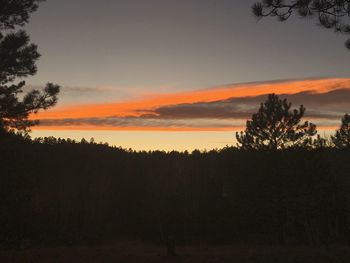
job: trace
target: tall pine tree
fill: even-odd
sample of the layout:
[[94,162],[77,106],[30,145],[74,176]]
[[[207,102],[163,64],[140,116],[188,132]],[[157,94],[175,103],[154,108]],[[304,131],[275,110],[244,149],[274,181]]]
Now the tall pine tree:
[[291,110],[292,104],[285,99],[280,99],[276,94],[270,94],[265,102],[262,103],[257,113],[252,116],[252,119],[247,121],[245,132],[236,133],[236,137],[240,148],[251,150],[275,150],[284,149],[292,147],[304,147],[310,145],[312,142],[311,137],[316,134],[316,125],[313,124],[306,121],[301,125],[301,120],[305,112],[305,108],[302,106],[298,109]]
[[59,86],[49,82],[43,90],[33,90],[21,96],[26,83],[22,80],[16,82],[16,79],[34,75],[37,71],[36,63],[40,56],[37,50],[37,46],[31,43],[28,34],[23,30],[19,28],[24,26],[29,20],[30,14],[38,9],[38,4],[43,0],[0,0],[0,127],[1,133],[12,131],[22,131],[26,132],[30,130],[30,127],[38,123],[37,121],[29,119],[30,114],[36,113],[41,109],[48,109],[56,104],[59,91]]

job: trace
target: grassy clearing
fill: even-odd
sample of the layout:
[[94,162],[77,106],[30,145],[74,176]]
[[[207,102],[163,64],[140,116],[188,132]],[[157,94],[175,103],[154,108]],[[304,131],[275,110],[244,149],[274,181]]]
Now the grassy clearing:
[[160,263],[165,262],[178,263],[230,263],[234,262],[243,263],[311,263],[350,263],[350,248],[345,247],[321,248],[295,247],[253,246],[255,247],[239,246],[183,246],[176,248],[177,256],[173,258],[167,258],[165,255],[165,248],[135,241],[126,241],[111,245],[101,246],[62,248],[31,249],[20,251],[4,251],[0,252],[0,263],[40,263],[44,262],[53,263],[71,263],[112,262],[125,263],[129,262],[134,263]]

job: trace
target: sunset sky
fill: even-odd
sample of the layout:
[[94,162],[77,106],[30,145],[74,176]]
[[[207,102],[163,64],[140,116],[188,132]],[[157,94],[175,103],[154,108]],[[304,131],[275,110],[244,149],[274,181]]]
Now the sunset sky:
[[37,44],[42,55],[38,64],[38,74],[28,79],[29,89],[43,86],[47,82],[55,82],[62,86],[59,102],[55,108],[32,117],[41,120],[41,125],[33,129],[32,136],[45,136],[68,137],[77,139],[94,137],[96,141],[105,141],[115,145],[138,150],[184,150],[220,148],[235,144],[234,132],[243,128],[246,121],[257,109],[268,93],[274,92],[289,99],[295,107],[303,104],[307,109],[306,118],[317,124],[321,133],[327,134],[339,124],[341,116],[350,109],[350,76],[348,64],[350,53],[343,46],[345,37],[315,26],[316,21],[294,18],[281,24],[272,19],[267,19],[257,22],[251,13],[250,7],[256,1],[246,0],[93,0],[50,0],[41,4],[38,11],[34,13],[27,28],[33,41]]

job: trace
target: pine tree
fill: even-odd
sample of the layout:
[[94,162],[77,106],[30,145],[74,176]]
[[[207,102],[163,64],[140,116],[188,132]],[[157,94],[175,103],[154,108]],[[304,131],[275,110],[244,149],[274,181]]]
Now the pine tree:
[[[270,16],[277,17],[280,21],[284,21],[291,17],[295,13],[302,17],[306,17],[310,18],[315,17],[318,19],[319,25],[327,29],[332,29],[337,32],[349,35],[350,31],[349,17],[350,13],[350,0],[262,0],[254,4],[252,8],[255,16],[259,18]],[[350,38],[345,44],[346,47],[350,49]]]
[[236,133],[236,137],[240,148],[254,150],[273,150],[284,149],[292,147],[302,147],[309,146],[312,142],[312,138],[316,133],[316,125],[313,124],[306,121],[302,124],[300,124],[305,112],[305,108],[302,106],[298,109],[291,110],[292,104],[285,99],[280,99],[276,94],[270,94],[265,102],[262,103],[257,113],[252,116],[252,119],[247,121],[245,132]]
[[39,2],[43,0],[0,0],[0,97],[0,129],[5,132],[14,131],[22,131],[27,132],[31,127],[39,122],[29,119],[29,115],[37,113],[41,109],[48,109],[56,104],[59,91],[59,86],[49,82],[43,90],[33,90],[20,97],[26,84],[24,81],[15,82],[17,78],[21,78],[34,75],[37,71],[36,63],[40,56],[37,50],[37,46],[31,43],[28,34],[23,30],[17,29],[27,24],[31,13],[37,10]]
[[337,130],[335,135],[331,137],[332,139],[333,144],[334,142],[335,147],[340,148],[350,148],[350,115],[346,114],[345,114],[342,119],[342,122],[340,128]]

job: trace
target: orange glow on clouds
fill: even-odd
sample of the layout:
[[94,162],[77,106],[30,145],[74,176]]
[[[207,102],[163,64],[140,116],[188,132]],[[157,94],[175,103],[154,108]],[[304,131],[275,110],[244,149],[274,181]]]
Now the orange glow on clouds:
[[[74,106],[56,108],[31,116],[32,119],[49,120],[69,119],[80,118],[119,117],[125,117],[129,116],[138,117],[159,107],[187,103],[206,102],[210,102],[232,98],[251,97],[272,93],[281,94],[293,94],[303,92],[323,93],[338,89],[350,88],[350,79],[333,79],[300,80],[266,83],[244,84],[232,85],[209,89],[187,92],[156,95],[151,96],[129,101],[115,103],[95,104],[85,104]],[[227,130],[227,128],[206,127],[208,128],[179,127],[112,127],[88,125],[79,125],[75,126],[38,126],[34,129],[67,130],[71,129],[88,130]]]
[[244,129],[244,126],[232,127],[144,127],[130,126],[126,127],[108,126],[83,125],[75,125],[65,126],[47,126],[41,125],[35,127],[35,130],[52,130],[56,131],[63,130],[75,130],[79,131],[90,130],[120,131],[172,131],[176,132],[187,131],[239,131]]
[[[221,127],[142,127],[132,126],[124,127],[102,126],[87,125],[53,126],[45,126],[41,125],[35,127],[35,130],[52,131],[63,131],[67,130],[84,131],[94,130],[95,131],[159,131],[178,132],[201,131],[242,131],[245,129],[245,126]],[[335,130],[339,126],[318,126],[316,130],[323,131]]]

